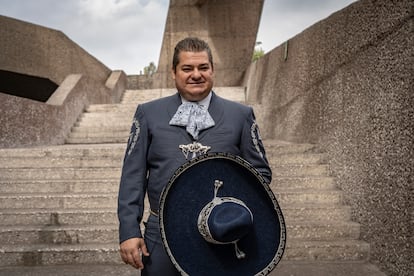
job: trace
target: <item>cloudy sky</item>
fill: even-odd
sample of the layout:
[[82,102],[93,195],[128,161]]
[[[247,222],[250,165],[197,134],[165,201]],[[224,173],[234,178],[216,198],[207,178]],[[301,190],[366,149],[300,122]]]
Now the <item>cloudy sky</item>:
[[[61,31],[83,48],[113,70],[123,69],[127,74],[137,74],[151,62],[158,63],[163,34],[169,2],[169,0],[27,0],[0,0],[0,14],[47,27]],[[262,49],[267,52],[322,19],[356,1],[354,0],[265,0],[257,41],[261,42]]]

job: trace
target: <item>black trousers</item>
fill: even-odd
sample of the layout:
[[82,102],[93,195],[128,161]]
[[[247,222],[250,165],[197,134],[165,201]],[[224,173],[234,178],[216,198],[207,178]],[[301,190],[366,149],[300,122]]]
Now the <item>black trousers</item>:
[[145,224],[145,230],[144,237],[146,245],[150,255],[147,257],[143,256],[144,269],[141,272],[141,276],[179,276],[180,274],[176,268],[175,268],[167,254],[162,243],[159,225],[158,217],[151,214]]

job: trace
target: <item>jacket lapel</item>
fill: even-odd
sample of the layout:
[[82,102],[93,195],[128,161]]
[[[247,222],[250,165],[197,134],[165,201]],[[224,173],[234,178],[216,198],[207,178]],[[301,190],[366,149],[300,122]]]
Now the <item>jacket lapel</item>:
[[218,126],[222,119],[224,112],[223,103],[222,99],[213,92],[208,110],[216,125],[212,127],[204,130],[200,132],[199,136],[199,140],[200,140],[211,132],[209,132],[217,126]]
[[215,123],[216,126],[220,120],[221,122],[222,117],[224,112],[222,99],[213,92],[212,95],[208,111],[212,117]]
[[176,94],[172,96],[170,101],[167,105],[167,111],[169,115],[169,121],[173,117],[178,108],[181,104],[181,98],[179,94],[180,93],[176,93]]

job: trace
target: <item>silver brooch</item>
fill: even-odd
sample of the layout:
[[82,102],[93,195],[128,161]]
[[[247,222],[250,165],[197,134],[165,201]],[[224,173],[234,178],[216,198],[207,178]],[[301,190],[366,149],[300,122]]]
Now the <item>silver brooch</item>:
[[185,145],[179,145],[179,147],[187,160],[190,153],[192,153],[191,159],[192,158],[194,158],[198,155],[202,154],[206,154],[209,149],[210,151],[211,147],[209,146],[205,146],[198,142],[197,142],[193,141],[195,142]]

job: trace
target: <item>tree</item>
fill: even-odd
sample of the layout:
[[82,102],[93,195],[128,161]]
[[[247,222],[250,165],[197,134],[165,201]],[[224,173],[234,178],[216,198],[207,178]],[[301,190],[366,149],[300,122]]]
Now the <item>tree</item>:
[[252,59],[253,62],[264,56],[264,51],[261,47],[257,47],[260,46],[262,43],[260,41],[256,42],[256,43]]
[[157,68],[156,67],[154,63],[155,62],[150,62],[148,66],[145,66],[143,70],[144,70],[144,75],[151,75],[155,73]]

